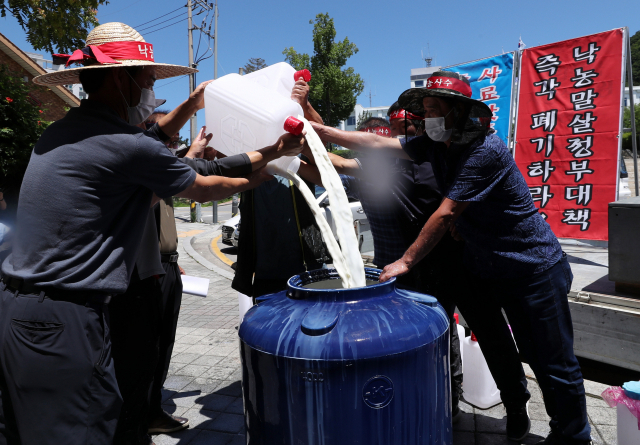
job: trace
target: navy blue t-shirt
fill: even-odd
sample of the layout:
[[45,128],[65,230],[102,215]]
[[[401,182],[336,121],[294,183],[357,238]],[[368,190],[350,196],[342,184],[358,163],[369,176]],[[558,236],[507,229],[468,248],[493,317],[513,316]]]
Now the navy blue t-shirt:
[[171,154],[162,143],[121,119],[111,108],[94,101],[82,100],[80,107],[72,108],[65,117],[49,126],[35,146],[22,184],[17,214],[17,226],[12,254],[2,264],[2,274],[22,279],[32,284],[74,291],[98,291],[117,295],[126,291],[136,259],[153,194],[163,198],[176,195],[192,184],[196,177],[195,171]]
[[418,162],[427,161],[431,162],[440,190],[444,197],[459,202],[471,202],[456,222],[456,227],[465,240],[465,262],[473,273],[489,278],[517,278],[545,271],[560,260],[562,252],[559,242],[534,205],[527,185],[504,142],[497,135],[489,135],[465,147],[454,144],[447,148],[444,143],[433,141],[426,136],[413,138],[408,141],[401,140],[405,152]]

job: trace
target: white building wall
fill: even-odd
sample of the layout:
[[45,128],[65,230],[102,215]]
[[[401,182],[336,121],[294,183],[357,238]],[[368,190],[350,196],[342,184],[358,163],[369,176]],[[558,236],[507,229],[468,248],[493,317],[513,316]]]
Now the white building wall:
[[[65,69],[65,65],[56,65],[50,60],[45,59],[42,55],[36,53],[26,52],[27,55],[35,62],[48,72],[53,72]],[[81,84],[75,84],[71,85],[64,85],[70,92],[80,99],[84,99],[88,96],[84,91]]]
[[361,115],[367,112],[371,114],[372,117],[379,117],[387,119],[387,113],[390,106],[374,107],[364,107],[357,103],[354,109],[346,121],[341,121],[338,127],[343,130],[350,131],[356,131],[356,125]]
[[[639,105],[640,103],[640,86],[634,86],[633,89],[633,93],[634,105]],[[630,100],[629,91],[628,87],[624,87],[624,106],[629,108],[630,104]]]

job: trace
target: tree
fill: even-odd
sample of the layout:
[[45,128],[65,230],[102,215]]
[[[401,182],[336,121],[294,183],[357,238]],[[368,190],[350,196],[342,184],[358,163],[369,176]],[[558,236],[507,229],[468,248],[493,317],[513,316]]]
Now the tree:
[[361,113],[357,120],[356,127],[356,129],[358,129],[362,123],[363,123],[368,119],[372,117],[372,113],[368,111],[364,111],[366,112]]
[[248,63],[244,65],[244,70],[245,74],[248,74],[261,69],[267,67],[267,64],[266,64],[264,59],[260,58],[250,58]]
[[19,189],[30,158],[33,147],[49,123],[41,120],[43,111],[30,100],[29,91],[24,81],[16,74],[10,72],[5,65],[0,65],[0,90],[3,94],[0,98],[0,187],[15,191]]
[[0,15],[6,18],[7,12],[15,17],[20,25],[27,34],[28,42],[37,50],[45,50],[53,54],[56,46],[58,53],[68,53],[84,46],[89,27],[93,28],[99,24],[96,18],[98,5],[107,4],[108,0],[0,0]]
[[[632,150],[632,133],[623,133],[622,146],[623,149]],[[623,128],[631,128],[631,115],[629,107],[625,107],[623,113]],[[636,132],[640,135],[640,104],[635,104],[634,109],[634,114],[636,125]],[[640,150],[640,145],[636,147]]]
[[[635,86],[640,85],[640,31],[637,31],[630,39],[632,68],[633,78],[633,82]],[[625,80],[626,83],[626,77]]]
[[335,41],[336,33],[333,19],[327,14],[321,14],[316,15],[315,24],[312,19],[309,23],[314,25],[313,30],[313,36],[314,52],[312,56],[298,53],[292,47],[284,49],[285,60],[293,66],[296,70],[309,69],[312,74],[309,99],[311,104],[322,117],[326,125],[334,127],[341,121],[347,119],[355,107],[357,96],[364,90],[364,82],[352,67],[342,69],[350,57],[358,52],[358,48],[346,38],[342,41]]

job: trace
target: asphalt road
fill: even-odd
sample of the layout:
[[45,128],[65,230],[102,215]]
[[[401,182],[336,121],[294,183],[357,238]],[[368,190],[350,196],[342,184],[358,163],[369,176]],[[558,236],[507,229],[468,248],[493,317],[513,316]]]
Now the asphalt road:
[[[231,218],[231,204],[229,201],[228,203],[220,204],[218,207],[218,223],[223,222]],[[175,216],[178,222],[189,222],[190,218],[190,207],[175,207],[174,210]],[[202,217],[204,222],[208,224],[212,224],[212,218],[213,220],[212,211],[213,211],[212,207],[202,207]]]

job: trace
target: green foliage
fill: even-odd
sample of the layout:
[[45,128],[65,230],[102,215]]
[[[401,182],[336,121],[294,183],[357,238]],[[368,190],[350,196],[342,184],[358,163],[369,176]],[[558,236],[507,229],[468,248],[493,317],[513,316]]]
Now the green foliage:
[[355,107],[357,96],[364,90],[364,83],[360,76],[350,67],[343,69],[349,58],[358,52],[358,48],[346,38],[341,41],[335,41],[336,33],[333,19],[327,14],[320,14],[316,16],[315,21],[309,21],[314,25],[313,34],[314,52],[312,56],[298,53],[292,47],[284,49],[285,60],[297,70],[304,69],[309,69],[313,75],[310,84],[310,103],[321,116],[325,124],[332,127],[337,126],[339,122],[346,119]]
[[372,113],[368,111],[365,111],[358,117],[356,125],[356,129],[358,129],[362,123],[363,123],[372,116]]
[[266,64],[264,59],[260,58],[250,58],[248,63],[244,65],[244,74],[248,74],[261,69],[267,67],[267,64]]
[[633,77],[633,82],[635,86],[640,85],[640,31],[638,31],[630,38],[631,52],[632,69]]
[[346,159],[351,159],[359,157],[359,153],[355,151],[346,149],[344,150],[337,150],[333,151],[333,153]]
[[[625,107],[623,113],[623,128],[631,128],[631,112],[630,107]],[[635,104],[634,109],[634,116],[636,125],[636,129],[640,134],[640,104]]]
[[55,46],[58,53],[69,53],[74,50],[83,47],[88,33],[88,28],[93,28],[99,24],[96,18],[97,9],[99,5],[108,4],[108,0],[0,0],[0,16],[5,17],[8,13],[14,16],[20,25],[27,33],[27,38],[30,44],[37,50],[44,50],[53,54]]
[[41,120],[43,111],[29,101],[28,90],[27,86],[19,76],[10,72],[5,65],[0,65],[0,180],[0,187],[4,187],[17,190],[20,185],[28,164],[33,147],[49,123]]

